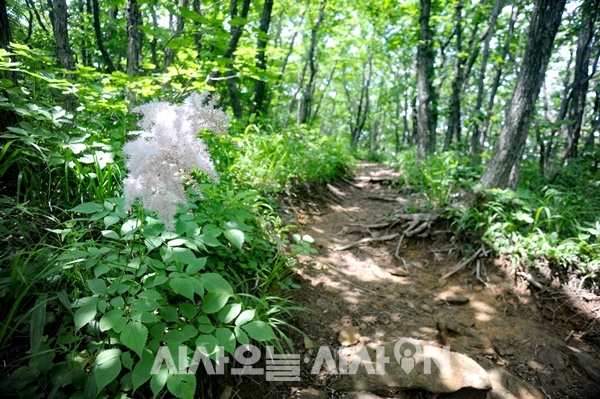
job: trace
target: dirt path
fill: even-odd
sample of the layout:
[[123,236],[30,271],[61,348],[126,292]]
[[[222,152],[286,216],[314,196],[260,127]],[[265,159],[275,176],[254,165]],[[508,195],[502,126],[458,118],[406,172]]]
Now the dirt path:
[[[314,211],[297,212],[295,216],[302,232],[313,237],[319,254],[302,258],[297,281],[303,287],[294,299],[312,312],[299,315],[295,323],[311,337],[298,344],[298,349],[304,359],[314,358],[317,347],[340,348],[339,332],[349,334],[347,345],[391,342],[408,337],[448,346],[454,351],[467,355],[485,369],[500,368],[537,388],[537,394],[550,398],[600,398],[600,373],[598,323],[592,323],[600,317],[600,298],[590,294],[586,297],[576,297],[570,291],[556,288],[556,282],[541,273],[532,278],[551,289],[528,288],[523,278],[515,278],[503,260],[490,257],[480,257],[480,279],[475,275],[476,261],[444,281],[439,278],[453,269],[468,255],[459,253],[457,242],[465,243],[463,237],[454,237],[445,223],[433,223],[426,237],[406,237],[398,248],[399,237],[406,228],[400,223],[390,228],[379,229],[356,226],[377,224],[394,214],[416,212],[423,203],[419,196],[403,194],[385,181],[396,176],[395,172],[378,164],[360,164],[354,183],[339,188],[340,204],[326,206]],[[294,398],[343,397],[343,393],[333,389],[338,376],[324,370],[318,375],[311,374],[309,363],[302,366],[302,381],[288,385]],[[435,395],[423,390],[401,391],[390,390],[388,397],[405,398],[467,397]],[[400,234],[392,240],[370,242],[344,250],[338,248],[364,238],[379,238],[391,234]],[[515,398],[536,397],[536,392],[524,392],[495,397]]]

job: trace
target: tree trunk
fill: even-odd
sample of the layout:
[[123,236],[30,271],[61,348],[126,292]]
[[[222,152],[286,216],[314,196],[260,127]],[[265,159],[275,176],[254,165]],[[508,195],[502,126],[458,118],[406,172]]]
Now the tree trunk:
[[138,75],[141,49],[140,46],[141,32],[139,28],[142,22],[139,7],[137,0],[127,0],[126,5],[126,11],[127,15],[126,19],[128,43],[127,60],[126,72],[130,77],[134,77]]
[[454,63],[454,77],[452,83],[452,87],[450,103],[450,113],[448,121],[448,128],[443,147],[443,151],[447,151],[454,137],[457,143],[460,141],[461,121],[461,94],[463,83],[463,68],[462,47],[462,0],[458,0],[456,6],[456,19],[455,38],[456,44],[455,49],[456,53]]
[[535,0],[529,30],[527,43],[520,71],[502,130],[491,159],[481,179],[483,186],[487,188],[505,188],[509,186],[516,188],[519,176],[521,158],[526,142],[535,104],[541,88],[552,50],[554,39],[559,27],[566,0]]
[[480,128],[480,123],[485,117],[481,111],[483,106],[485,74],[489,58],[490,42],[493,37],[500,9],[500,0],[495,0],[489,22],[483,49],[482,58],[479,73],[479,78],[477,88],[477,94],[474,112],[475,112],[475,121],[473,127],[473,132],[471,137],[470,150],[470,154],[473,162],[479,164],[480,140],[481,133]]
[[418,50],[417,55],[417,82],[419,102],[418,118],[417,155],[417,162],[421,161],[429,154],[433,153],[435,149],[435,121],[433,113],[434,99],[432,83],[434,70],[433,72],[434,55],[432,47],[432,35],[430,26],[431,0],[420,0],[421,5],[420,26]]
[[485,142],[489,131],[490,126],[491,114],[493,110],[495,99],[499,86],[500,86],[504,63],[510,51],[510,47],[512,36],[514,32],[516,23],[518,18],[519,10],[518,6],[513,6],[510,20],[504,44],[500,61],[496,68],[495,74],[491,88],[487,105],[485,112],[479,144],[478,148],[481,148]]
[[[176,37],[180,35],[184,27],[184,21],[180,13],[175,16],[175,20],[173,28],[171,32],[171,39]],[[166,47],[164,56],[163,65],[163,69],[165,72],[172,63],[174,61],[175,53],[170,47]],[[188,0],[178,0],[178,7],[188,7]]]
[[[271,15],[274,0],[265,0],[264,2],[259,29],[259,31],[265,36],[259,38],[257,42],[257,46],[256,67],[263,71],[266,71],[266,59],[265,52],[268,42],[268,36],[271,19]],[[261,79],[255,82],[253,100],[251,113],[254,114],[260,112],[264,112],[264,103],[266,91],[266,84],[265,80]]]
[[315,88],[315,80],[317,71],[315,54],[317,45],[318,33],[319,29],[324,17],[324,12],[326,4],[326,0],[321,0],[318,17],[316,22],[312,29],[310,44],[307,55],[308,71],[308,81],[302,93],[302,97],[300,103],[297,120],[298,124],[310,122],[312,109],[313,99]]
[[[227,70],[225,74],[225,78],[230,99],[230,104],[235,117],[240,119],[242,116],[242,109],[236,84],[234,80],[236,76],[231,63],[227,63],[226,66]],[[231,26],[230,33],[230,38],[228,43],[228,47],[223,57],[227,59],[233,59],[233,55],[237,48],[238,44],[243,32],[244,24]],[[248,15],[250,4],[250,0],[243,0],[242,9],[239,15],[240,18],[246,19]],[[232,20],[238,16],[238,0],[231,0],[230,9],[230,14]],[[214,86],[217,82],[221,74],[218,70],[216,70],[210,73],[207,83]]]
[[92,0],[92,9],[94,30],[96,39],[97,45],[100,51],[104,62],[106,66],[109,73],[116,71],[114,65],[104,45],[104,41],[102,35],[100,20],[98,0]]
[[585,105],[589,84],[589,71],[595,25],[597,19],[600,0],[586,0],[581,8],[581,25],[578,38],[574,74],[570,97],[571,101],[567,117],[569,123],[567,129],[567,141],[561,164],[567,159],[577,157],[578,153],[578,146],[581,134],[581,129],[584,115]]
[[[7,50],[9,50],[9,45],[12,41],[12,34],[9,21],[7,8],[5,0],[0,0],[0,48]],[[7,129],[8,126],[13,126],[19,122],[19,118],[15,111],[2,108],[0,108],[0,133],[4,133]],[[0,71],[0,78],[9,80],[16,85],[17,81],[17,75],[12,71]],[[0,93],[5,94],[3,90]]]
[[[63,69],[68,71],[75,69],[75,63],[69,42],[68,36],[67,13],[67,7],[66,0],[48,0],[50,8],[50,16],[52,23],[58,58]],[[63,108],[68,111],[73,111],[76,107],[76,99],[74,95],[70,94],[65,94],[63,97]],[[73,78],[73,75],[67,74],[67,78]]]

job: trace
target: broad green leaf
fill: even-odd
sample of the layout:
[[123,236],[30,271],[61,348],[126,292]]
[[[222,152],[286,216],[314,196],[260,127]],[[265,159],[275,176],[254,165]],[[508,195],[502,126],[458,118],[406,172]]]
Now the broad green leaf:
[[86,203],[81,204],[69,210],[71,212],[75,212],[85,214],[89,214],[99,212],[103,210],[105,208],[100,204],[90,202],[86,202]]
[[107,385],[117,378],[122,368],[120,357],[121,353],[121,349],[109,349],[103,351],[98,354],[94,362],[95,370],[95,376],[98,392],[102,390]]
[[47,293],[43,293],[38,296],[35,303],[31,314],[30,331],[30,346],[32,355],[37,353],[41,345],[44,327],[46,320],[46,309]]
[[124,311],[121,309],[113,309],[104,314],[100,320],[99,325],[100,331],[105,331],[112,330],[118,333],[120,333],[125,326],[127,322],[127,318],[123,316]]
[[90,280],[87,280],[87,284],[92,293],[96,295],[102,295],[106,294],[108,290],[105,281],[101,279],[94,279]]
[[253,309],[249,309],[244,311],[243,311],[238,317],[235,322],[235,325],[239,327],[249,322],[254,319],[255,315],[255,310]]
[[205,273],[200,277],[205,289],[210,293],[222,293],[226,294],[233,295],[233,290],[231,286],[221,275],[214,273]]
[[151,375],[150,372],[151,372],[155,357],[150,350],[144,350],[141,356],[140,361],[137,362],[133,369],[132,378],[133,389],[134,391],[150,379]]
[[166,366],[164,365],[160,367],[157,373],[151,376],[150,386],[154,397],[158,397],[160,392],[162,391],[170,375]]
[[[74,322],[76,329],[76,331],[80,329],[92,320],[93,320],[97,312],[97,304],[100,298],[94,297],[86,297],[88,298],[83,298],[77,301],[77,306],[80,306],[75,313],[74,318]],[[85,304],[80,304],[85,301]]]
[[194,301],[194,285],[192,281],[187,277],[181,277],[173,277],[169,279],[169,285],[175,293],[179,294],[193,301]]
[[131,321],[124,327],[120,335],[121,342],[130,349],[137,353],[140,357],[147,340],[148,334],[148,329],[144,325],[139,322],[135,321]]
[[228,304],[223,307],[218,314],[218,318],[222,323],[227,324],[231,323],[240,313],[242,308],[242,305],[238,303]]
[[231,329],[228,328],[218,327],[215,334],[218,342],[218,345],[223,347],[226,352],[233,355],[235,351],[236,347],[236,339],[235,335]]
[[101,233],[104,237],[112,239],[119,240],[120,238],[119,234],[115,231],[111,230],[105,230],[101,231]]
[[267,323],[260,321],[253,321],[246,324],[241,327],[250,337],[258,341],[263,342],[267,341],[274,340],[276,337],[271,327]]
[[237,229],[231,229],[229,230],[225,230],[223,233],[224,235],[233,246],[240,250],[242,249],[244,241],[244,233],[241,231]]
[[196,306],[190,303],[179,303],[178,305],[180,312],[180,314],[184,317],[188,319],[192,319],[196,316],[198,309]]
[[130,352],[128,351],[126,352],[122,352],[121,357],[121,361],[124,367],[125,366],[127,369],[131,370],[133,366],[133,359]]
[[240,344],[244,345],[248,345],[249,343],[249,339],[245,332],[239,327],[235,326],[237,327],[234,327],[234,332],[237,340]]
[[195,394],[196,386],[196,378],[195,374],[175,374],[168,377],[167,382],[167,387],[170,393],[176,397],[182,399],[193,399]]
[[227,302],[231,295],[226,293],[210,293],[206,295],[202,304],[202,310],[206,313],[213,313],[217,312],[223,308]]
[[212,333],[215,329],[215,328],[210,320],[207,316],[200,316],[198,319],[199,324],[198,325],[198,329],[201,333],[208,334]]

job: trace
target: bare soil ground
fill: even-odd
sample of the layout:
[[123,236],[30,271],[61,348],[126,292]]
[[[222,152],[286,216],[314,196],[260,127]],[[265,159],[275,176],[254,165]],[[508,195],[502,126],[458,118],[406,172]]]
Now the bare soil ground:
[[[499,366],[520,379],[532,383],[546,398],[600,398],[600,298],[591,292],[577,291],[572,284],[560,284],[548,265],[540,264],[539,271],[529,271],[530,275],[516,275],[508,262],[482,250],[474,260],[446,279],[441,279],[481,247],[473,237],[456,237],[447,221],[437,220],[427,225],[425,229],[407,237],[404,233],[422,225],[407,219],[383,228],[365,227],[384,223],[423,207],[423,199],[417,194],[404,193],[389,183],[397,174],[381,165],[362,163],[352,183],[330,187],[339,201],[321,205],[308,202],[292,210],[302,232],[314,237],[318,255],[302,257],[295,281],[301,286],[294,298],[298,304],[307,308],[309,312],[297,314],[294,323],[308,335],[308,339],[296,335],[296,348],[302,359],[314,359],[316,348],[327,345],[334,350],[340,347],[339,333],[351,326],[358,327],[357,339],[364,344],[390,342],[409,337],[449,346],[451,350],[468,355],[486,369]],[[311,397],[307,387],[321,391],[320,397],[339,398],[346,394],[332,389],[338,376],[324,370],[317,375],[311,374],[311,363],[302,363],[301,381],[271,384],[258,377],[234,387],[232,397],[249,398],[268,398]],[[445,397],[422,391],[388,392],[388,397],[407,398],[438,398]],[[368,237],[372,242],[356,243]],[[348,249],[339,249],[356,242]],[[471,252],[465,251],[470,243]]]

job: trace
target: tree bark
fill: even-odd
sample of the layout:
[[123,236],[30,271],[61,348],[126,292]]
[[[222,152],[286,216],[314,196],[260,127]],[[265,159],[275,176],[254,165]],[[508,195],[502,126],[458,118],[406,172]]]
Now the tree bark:
[[477,88],[477,94],[474,112],[476,113],[470,145],[470,154],[473,162],[477,164],[479,163],[480,141],[481,132],[480,127],[481,120],[485,118],[480,110],[483,106],[485,74],[489,58],[490,42],[494,35],[496,25],[500,9],[500,0],[495,0],[490,17],[484,43],[481,63],[479,71],[479,78]]
[[308,81],[302,92],[302,96],[299,107],[297,119],[298,124],[306,123],[310,121],[311,117],[314,92],[315,90],[315,79],[317,71],[315,54],[317,46],[318,32],[324,17],[324,12],[326,4],[326,0],[321,0],[318,17],[316,22],[312,29],[310,44],[307,55],[308,73]]
[[552,50],[554,39],[559,27],[566,0],[535,0],[529,28],[527,43],[520,71],[502,130],[491,159],[481,179],[483,186],[487,188],[505,188],[509,186],[516,188],[519,177],[521,159],[526,142],[536,101],[540,91]]
[[100,51],[104,62],[109,73],[116,71],[114,65],[104,45],[104,41],[102,35],[100,20],[98,0],[92,0],[92,9],[94,30],[95,34],[96,40],[97,45]]
[[[6,2],[5,0],[0,0],[0,48],[7,50],[9,50],[9,45],[12,41],[12,34],[8,16],[8,12]],[[7,129],[8,126],[12,126],[19,122],[19,116],[12,110],[8,110],[0,107],[0,133],[4,133]],[[0,71],[0,78],[10,80],[13,84],[17,84],[17,75],[12,71]],[[3,89],[0,93],[4,94]]]
[[[230,99],[230,104],[235,117],[240,119],[242,116],[242,109],[236,84],[234,80],[235,78],[235,74],[232,63],[227,63],[226,66],[225,78]],[[233,25],[230,30],[230,38],[228,43],[228,47],[223,57],[227,59],[233,59],[233,55],[237,48],[238,44],[243,32],[243,25]],[[214,87],[222,74],[217,70],[213,70],[210,74],[206,82]],[[232,20],[238,16],[238,0],[231,0],[230,7],[230,14]],[[250,4],[250,0],[243,0],[241,12],[239,16],[244,19],[246,19],[248,15]]]
[[141,32],[139,27],[142,23],[141,15],[137,1],[138,0],[127,0],[126,5],[126,19],[128,43],[127,60],[126,73],[132,78],[138,75],[141,51],[140,45],[141,39]]
[[578,146],[581,135],[581,129],[584,115],[585,105],[589,84],[589,70],[595,26],[598,15],[600,0],[586,0],[581,8],[581,25],[578,38],[575,63],[575,68],[570,98],[571,100],[567,118],[569,122],[567,129],[567,140],[561,164],[564,164],[565,160],[569,158],[575,158],[578,154]]
[[496,67],[495,73],[488,100],[485,112],[479,144],[478,148],[481,148],[485,142],[489,131],[490,125],[491,115],[495,102],[495,98],[500,85],[502,76],[504,63],[510,51],[510,47],[512,36],[514,33],[515,27],[518,17],[519,11],[519,7],[513,6],[506,36],[499,63]]
[[[184,21],[180,13],[175,16],[175,20],[171,34],[171,39],[176,37],[180,35],[184,27]],[[166,46],[165,51],[163,63],[163,70],[166,71],[169,66],[174,62],[175,52],[170,48]],[[178,6],[187,8],[189,3],[188,0],[178,0]]]
[[[63,69],[68,71],[75,69],[75,63],[69,42],[68,34],[67,13],[67,9],[66,0],[48,0],[50,8],[50,16],[52,23],[58,58]],[[72,111],[75,110],[76,104],[76,99],[74,95],[70,94],[65,94],[63,97],[63,108],[68,111]],[[67,74],[67,78],[73,78],[73,75]]]
[[[260,21],[259,30],[264,36],[259,38],[257,42],[257,46],[256,67],[263,71],[266,71],[266,57],[265,53],[268,42],[268,36],[271,20],[271,16],[274,0],[265,0],[264,3]],[[266,81],[262,79],[255,81],[253,100],[251,112],[253,114],[260,112],[264,112],[264,103],[266,91]]]
[[421,6],[419,42],[417,54],[417,82],[419,102],[417,135],[417,162],[423,161],[427,154],[432,154],[435,150],[435,116],[433,115],[434,97],[432,84],[434,71],[433,72],[434,56],[432,45],[432,35],[430,26],[431,4],[431,0],[420,0]]
[[462,45],[462,0],[457,0],[456,9],[455,48],[456,55],[455,55],[453,76],[450,104],[450,113],[448,121],[448,128],[443,147],[443,151],[447,151],[454,137],[457,143],[460,141],[461,121],[461,94],[463,83],[463,70]]

